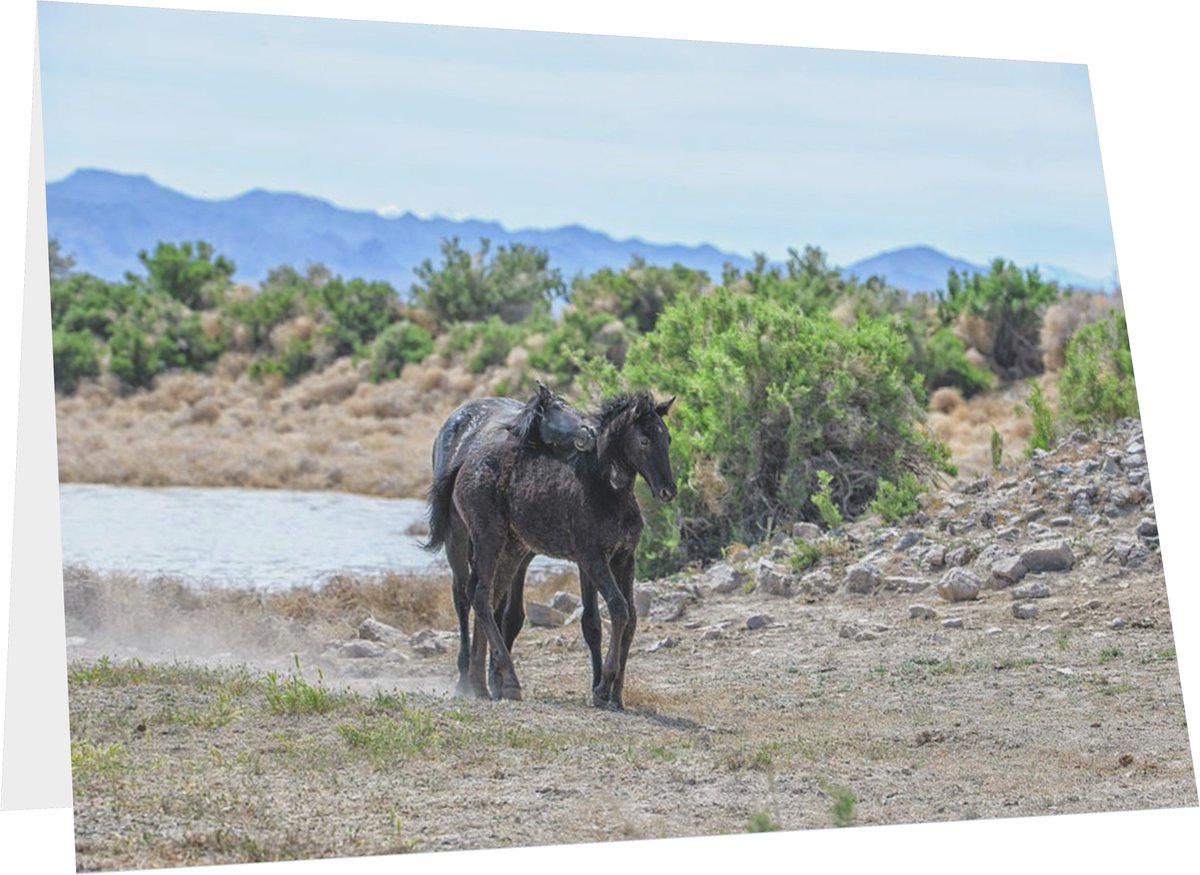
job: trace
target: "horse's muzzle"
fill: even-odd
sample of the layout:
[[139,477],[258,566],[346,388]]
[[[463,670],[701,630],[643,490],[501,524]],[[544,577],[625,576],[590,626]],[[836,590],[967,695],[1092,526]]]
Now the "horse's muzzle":
[[660,488],[658,496],[662,501],[668,502],[672,501],[677,495],[677,488],[673,485]]
[[577,451],[582,452],[590,452],[595,448],[596,442],[596,438],[595,431],[589,427],[585,427],[583,436],[577,436],[574,441],[574,446]]

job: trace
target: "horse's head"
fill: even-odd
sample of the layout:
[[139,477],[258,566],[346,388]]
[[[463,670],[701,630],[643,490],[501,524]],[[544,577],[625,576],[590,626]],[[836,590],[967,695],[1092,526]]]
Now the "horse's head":
[[537,393],[527,402],[510,429],[526,446],[542,446],[561,451],[591,452],[596,446],[596,432],[584,414],[569,405],[559,396],[540,383]]
[[674,401],[674,397],[656,404],[649,392],[640,392],[631,398],[619,399],[606,408],[597,442],[597,451],[601,459],[616,462],[635,471],[643,477],[655,497],[663,501],[671,501],[678,494],[669,456],[670,434],[663,419]]

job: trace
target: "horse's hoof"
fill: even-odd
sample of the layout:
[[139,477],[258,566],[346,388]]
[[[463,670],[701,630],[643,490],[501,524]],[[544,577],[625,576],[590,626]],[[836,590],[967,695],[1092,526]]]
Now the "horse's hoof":
[[618,696],[614,696],[608,701],[607,706],[609,710],[616,711],[624,711],[623,700]]
[[593,691],[592,703],[594,707],[601,709],[608,709],[610,706],[609,700],[598,691]]
[[522,689],[518,686],[507,686],[502,689],[502,698],[514,701],[522,701]]

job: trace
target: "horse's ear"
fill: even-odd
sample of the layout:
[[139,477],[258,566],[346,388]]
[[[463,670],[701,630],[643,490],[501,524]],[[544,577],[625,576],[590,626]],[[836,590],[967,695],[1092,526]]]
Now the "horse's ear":
[[653,397],[647,393],[643,394],[639,393],[636,403],[633,410],[633,418],[638,419],[652,411],[653,407]]
[[661,417],[665,417],[669,411],[670,408],[676,399],[674,395],[672,397],[663,402],[659,403],[655,408],[655,412]]
[[553,393],[540,381],[537,382],[537,396],[540,402],[544,403],[553,397]]

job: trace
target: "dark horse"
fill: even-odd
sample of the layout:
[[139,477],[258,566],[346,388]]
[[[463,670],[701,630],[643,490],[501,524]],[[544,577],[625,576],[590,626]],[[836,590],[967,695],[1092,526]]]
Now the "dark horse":
[[[596,452],[567,455],[524,450],[516,440],[474,445],[463,452],[460,465],[448,467],[435,482],[431,494],[438,516],[431,512],[431,542],[444,538],[455,510],[473,545],[473,608],[491,651],[502,698],[520,699],[520,687],[505,637],[496,621],[496,607],[503,603],[516,573],[535,553],[574,560],[579,566],[583,609],[581,624],[593,665],[593,705],[621,710],[624,672],[636,622],[633,600],[634,555],[644,523],[632,488],[639,473],[659,500],[673,500],[676,488],[668,453],[670,437],[663,419],[674,399],[656,405],[647,391],[608,400],[598,416]],[[468,682],[476,693],[485,695],[483,639],[477,633],[469,662]],[[601,627],[596,594],[604,595],[613,629],[606,660],[600,662]]]
[[[473,692],[467,680],[470,661],[469,613],[474,579],[471,572],[472,543],[462,520],[446,495],[439,500],[435,485],[448,470],[457,469],[469,449],[515,441],[522,452],[564,455],[592,451],[595,446],[595,430],[583,415],[539,383],[538,392],[526,403],[508,398],[485,398],[468,401],[456,409],[442,425],[434,441],[432,455],[435,488],[430,491],[430,537],[424,549],[434,550],[444,545],[452,576],[452,594],[460,631],[458,691],[463,695]],[[496,622],[504,624],[510,649],[524,620],[524,609],[520,598],[506,602],[497,609]],[[531,555],[516,571],[511,585],[514,592],[521,593]],[[476,639],[482,629],[477,622]]]

